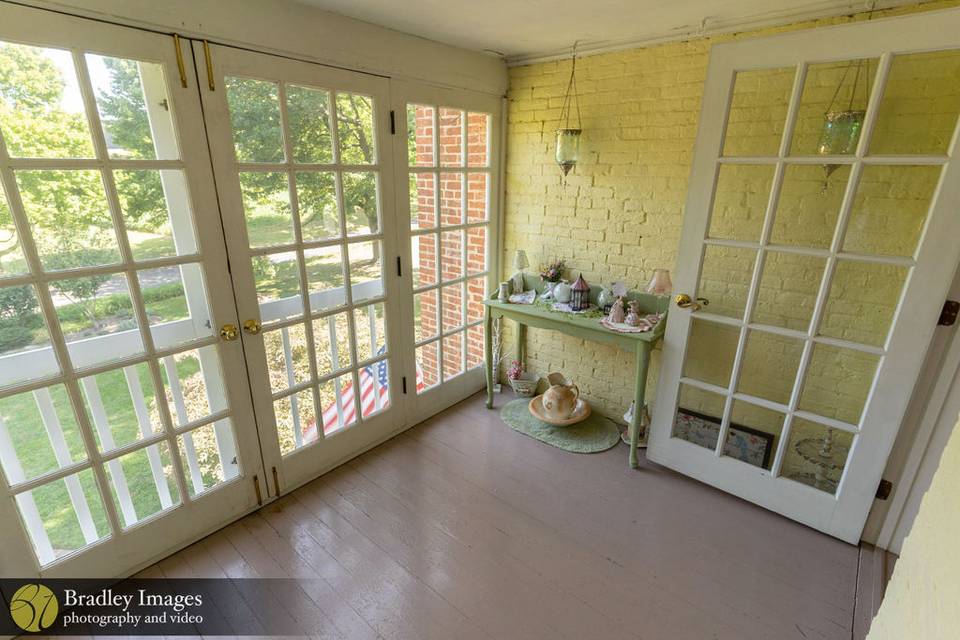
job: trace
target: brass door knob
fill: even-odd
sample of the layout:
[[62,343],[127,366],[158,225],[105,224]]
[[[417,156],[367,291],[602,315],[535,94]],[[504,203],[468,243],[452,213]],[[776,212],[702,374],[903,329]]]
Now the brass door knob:
[[694,312],[709,304],[709,300],[702,297],[698,297],[695,302],[688,294],[678,294],[675,298],[675,302],[679,308],[691,308]]
[[222,339],[226,341],[233,341],[237,339],[239,334],[237,326],[231,323],[223,325],[220,329],[219,333]]
[[249,319],[243,322],[243,329],[247,334],[254,335],[259,334],[261,330],[261,322],[257,320],[253,319]]

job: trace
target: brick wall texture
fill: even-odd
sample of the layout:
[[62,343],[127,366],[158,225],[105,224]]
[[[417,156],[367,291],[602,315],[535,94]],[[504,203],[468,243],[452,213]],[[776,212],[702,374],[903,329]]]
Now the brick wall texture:
[[[503,275],[507,275],[514,250],[524,247],[533,265],[555,257],[566,258],[572,277],[580,271],[593,286],[622,280],[631,288],[643,289],[655,268],[675,269],[706,68],[712,43],[760,35],[753,33],[702,39],[584,57],[576,65],[583,131],[579,164],[563,183],[553,157],[555,132],[570,70],[569,60],[515,67],[510,70]],[[871,149],[875,153],[944,153],[960,110],[960,54],[920,54],[894,62]],[[843,249],[849,252],[909,256],[914,250],[940,172],[934,166],[867,167],[857,191]],[[605,346],[534,329],[527,332],[528,369],[543,374],[559,370],[571,377],[599,412],[620,417],[632,398],[633,355]],[[838,266],[819,333],[875,346],[883,343],[907,271],[902,267],[843,261]],[[791,166],[786,172],[772,235],[772,243],[829,248],[850,168],[841,166],[826,181],[822,166]],[[731,155],[776,155],[795,72],[792,67],[737,75],[724,154]],[[786,252],[768,252],[753,321],[806,331],[826,260]],[[814,352],[800,407],[856,423],[878,361],[871,355],[819,345]],[[727,165],[720,172],[709,232],[712,237],[758,240],[773,177],[773,166]],[[795,377],[802,341],[754,332],[748,338],[741,390],[778,401],[787,401]],[[856,77],[845,62],[811,66],[804,88],[791,153],[813,155],[825,114],[839,83],[843,85],[833,109],[847,109]],[[742,315],[755,257],[754,250],[713,246],[706,250],[699,294],[710,298],[713,313]],[[690,341],[699,358],[687,363],[689,375],[727,386],[737,333],[719,325],[695,321]],[[737,402],[732,420],[778,434],[781,415]],[[717,415],[717,400],[693,389],[683,389],[680,404]],[[761,35],[867,19],[865,13],[765,30]],[[853,104],[864,108],[867,76],[877,71],[877,60],[863,61]],[[958,5],[954,0],[877,12],[876,17]],[[647,397],[654,400],[661,359],[658,349],[652,361]],[[798,437],[822,432],[816,425],[799,424]]]

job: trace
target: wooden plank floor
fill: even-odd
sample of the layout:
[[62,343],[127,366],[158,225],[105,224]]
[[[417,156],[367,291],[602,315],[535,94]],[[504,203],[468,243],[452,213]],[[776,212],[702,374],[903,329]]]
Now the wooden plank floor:
[[[628,469],[625,444],[598,455],[566,453],[510,430],[478,394],[145,571],[142,575],[178,577],[292,577],[302,581],[302,599],[274,605],[298,617],[317,637],[353,639],[606,639],[723,640],[851,639],[854,627],[854,607],[858,576],[858,549],[643,460],[640,470]],[[252,620],[250,634],[264,633],[259,623]],[[497,397],[498,407],[511,398],[506,394]]]

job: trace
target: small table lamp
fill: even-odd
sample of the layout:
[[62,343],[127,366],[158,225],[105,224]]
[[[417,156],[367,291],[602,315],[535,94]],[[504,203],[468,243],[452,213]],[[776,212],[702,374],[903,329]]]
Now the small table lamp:
[[[646,289],[647,292],[658,296],[661,300],[669,295],[673,288],[669,270],[663,269],[655,269],[652,277]],[[660,302],[658,302],[658,313],[664,313],[660,309]]]
[[513,266],[517,271],[511,278],[513,293],[522,293],[524,290],[524,285],[523,270],[530,265],[524,249],[517,249],[514,255]]

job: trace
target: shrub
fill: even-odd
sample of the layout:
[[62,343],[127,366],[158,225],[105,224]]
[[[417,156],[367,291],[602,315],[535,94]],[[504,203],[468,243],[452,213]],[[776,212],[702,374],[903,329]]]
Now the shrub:
[[11,325],[7,326],[0,326],[0,351],[5,352],[24,347],[32,343],[33,339],[33,333],[25,327],[17,325]]
[[38,307],[38,303],[30,285],[23,285],[11,287],[0,288],[0,318],[10,318],[21,319],[36,312]]

